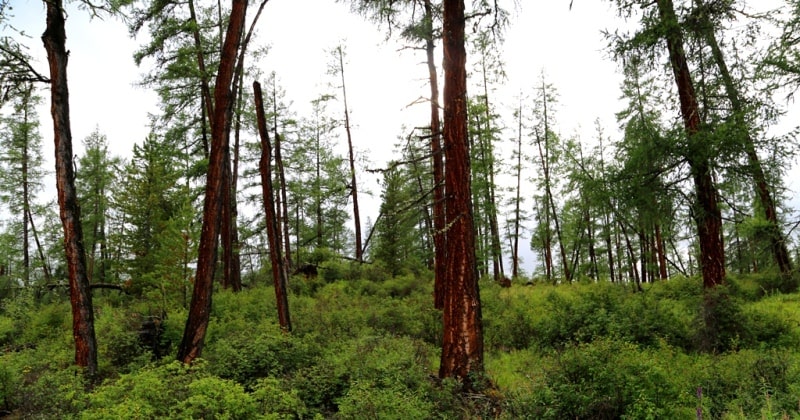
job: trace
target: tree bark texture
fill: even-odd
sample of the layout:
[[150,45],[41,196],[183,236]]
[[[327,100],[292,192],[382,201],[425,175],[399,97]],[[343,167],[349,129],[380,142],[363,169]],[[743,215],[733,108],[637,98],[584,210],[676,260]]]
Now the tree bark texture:
[[700,249],[700,265],[703,278],[704,287],[709,288],[723,283],[725,278],[724,247],[722,236],[722,220],[718,202],[717,191],[712,178],[712,168],[699,136],[701,123],[700,112],[683,45],[683,39],[672,1],[673,0],[658,0],[657,4],[660,18],[666,29],[665,36],[669,53],[669,57],[679,96],[681,112],[689,144],[690,156],[686,156],[695,186],[696,202],[693,214],[698,230]]
[[259,133],[261,142],[261,156],[259,164],[259,171],[261,176],[262,190],[265,212],[267,232],[270,250],[270,257],[278,312],[279,324],[282,331],[291,332],[291,326],[287,292],[287,272],[281,252],[281,244],[279,238],[279,226],[275,204],[275,193],[272,186],[272,173],[271,162],[272,158],[271,147],[264,109],[262,91],[259,83],[255,81],[253,85]]
[[446,213],[446,245],[447,249],[446,276],[444,284],[443,339],[439,377],[456,377],[468,390],[483,371],[483,342],[480,300],[476,265],[474,228],[472,215],[469,156],[467,146],[466,58],[464,38],[465,31],[464,0],[444,0],[444,30],[443,35],[445,80],[444,97],[444,135],[446,171],[445,175]]
[[50,72],[51,96],[51,112],[54,130],[56,173],[56,183],[61,221],[64,229],[64,242],[70,289],[70,298],[73,320],[73,336],[75,343],[75,360],[77,365],[86,369],[86,373],[91,377],[97,373],[97,348],[94,327],[92,299],[87,274],[79,206],[76,192],[69,109],[69,96],[67,76],[68,53],[66,49],[65,17],[61,0],[45,0],[47,26],[42,38],[47,53]]
[[204,204],[203,221],[198,254],[197,269],[190,308],[182,340],[179,346],[177,358],[185,363],[190,363],[201,354],[210,314],[213,285],[213,275],[215,267],[217,250],[217,240],[220,228],[224,182],[223,175],[228,139],[227,133],[230,127],[230,111],[233,98],[232,85],[237,52],[244,26],[247,0],[232,0],[232,7],[214,90],[214,113],[212,127],[212,141],[210,153]]

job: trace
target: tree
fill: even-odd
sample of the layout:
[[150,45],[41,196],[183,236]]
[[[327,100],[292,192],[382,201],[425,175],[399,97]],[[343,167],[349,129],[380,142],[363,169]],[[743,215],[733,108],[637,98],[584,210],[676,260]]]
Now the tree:
[[210,152],[203,216],[203,226],[200,239],[195,281],[189,313],[181,342],[179,346],[177,359],[189,364],[201,354],[210,313],[213,284],[213,273],[216,259],[217,241],[220,225],[221,203],[225,186],[223,182],[223,169],[228,148],[228,134],[231,122],[230,118],[233,100],[232,90],[234,71],[239,43],[243,33],[247,0],[232,0],[232,7],[214,90],[214,116],[212,125],[212,142]]
[[73,320],[73,335],[75,342],[75,360],[77,365],[85,369],[87,376],[94,377],[97,372],[97,347],[94,329],[94,320],[92,300],[86,266],[79,206],[74,182],[75,178],[71,136],[67,74],[68,53],[65,46],[66,40],[64,8],[61,0],[45,1],[47,26],[42,38],[47,54],[50,72],[51,110],[53,121],[55,149],[56,185],[61,219],[64,231],[64,243],[70,287],[70,298]]
[[101,283],[107,281],[107,273],[111,262],[109,252],[107,237],[111,187],[115,171],[121,166],[121,158],[110,156],[107,137],[97,129],[83,140],[85,151],[78,162],[76,184],[79,200],[87,210],[82,215],[82,226],[84,234],[84,244],[86,248],[87,270],[91,281]]
[[350,126],[350,116],[348,107],[345,78],[344,58],[345,54],[342,46],[338,45],[333,51],[336,61],[332,69],[332,73],[341,77],[341,83],[342,97],[344,109],[344,125],[346,133],[348,147],[349,173],[348,189],[352,198],[355,238],[355,260],[362,263],[363,257],[363,252],[360,215],[358,203],[358,187],[356,175],[355,158]]
[[445,81],[444,94],[444,133],[446,218],[446,277],[443,283],[443,341],[439,377],[451,377],[463,382],[465,388],[470,389],[480,385],[483,372],[483,337],[478,279],[475,255],[475,235],[472,214],[469,155],[467,148],[467,108],[466,87],[465,11],[464,0],[445,0],[443,37]]
[[[20,90],[20,95],[13,98],[13,109],[11,115],[3,120],[4,129],[0,136],[2,173],[0,171],[0,200],[8,206],[7,210],[18,218],[9,227],[13,231],[19,231],[21,235],[17,242],[21,244],[21,262],[17,279],[21,280],[23,286],[28,287],[31,281],[31,236],[35,237],[38,245],[38,240],[33,217],[36,205],[35,200],[37,192],[41,190],[44,176],[42,150],[42,140],[39,130],[38,116],[35,109],[42,99],[36,95],[34,86],[29,82],[26,88]],[[45,271],[45,277],[49,277],[46,261],[42,258],[41,262]],[[15,272],[11,267],[6,267],[7,274]],[[39,255],[43,256],[41,246],[38,246]]]
[[700,0],[694,0],[696,7],[692,14],[692,18],[697,22],[696,30],[711,50],[711,56],[716,67],[729,103],[733,121],[741,133],[741,137],[748,163],[747,167],[750,171],[763,215],[767,223],[767,233],[774,259],[781,273],[785,276],[791,275],[792,265],[784,236],[778,223],[778,213],[773,195],[756,149],[753,132],[748,123],[748,114],[753,112],[745,106],[745,102],[734,80],[717,37],[713,14],[717,14],[711,4]]
[[281,244],[279,238],[279,227],[275,203],[275,194],[272,187],[273,181],[271,155],[272,148],[270,144],[264,109],[262,92],[259,82],[254,82],[254,92],[258,122],[258,127],[261,140],[262,155],[259,166],[260,170],[268,238],[269,238],[270,258],[278,310],[279,324],[283,332],[291,332],[291,327],[287,291],[287,280],[288,274],[281,253]]

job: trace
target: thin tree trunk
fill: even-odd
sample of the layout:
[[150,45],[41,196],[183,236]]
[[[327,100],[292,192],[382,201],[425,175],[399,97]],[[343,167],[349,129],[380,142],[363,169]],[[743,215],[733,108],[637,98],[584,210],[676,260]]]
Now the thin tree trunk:
[[281,252],[281,244],[279,240],[279,225],[277,219],[275,203],[275,194],[272,187],[271,158],[271,147],[264,109],[261,87],[257,81],[253,84],[259,133],[261,140],[261,156],[259,167],[261,178],[267,230],[270,250],[270,257],[277,304],[279,323],[281,330],[285,332],[291,332],[291,326],[287,292],[287,279],[288,275]]
[[444,96],[444,129],[446,172],[445,176],[446,208],[446,241],[447,251],[446,270],[447,278],[444,286],[443,331],[442,351],[439,377],[451,377],[463,382],[465,389],[472,389],[483,374],[483,339],[480,300],[474,248],[475,241],[471,202],[469,155],[467,145],[466,57],[464,34],[465,30],[464,0],[444,0],[444,23],[443,34],[445,83]]
[[443,309],[446,283],[446,264],[447,257],[445,211],[446,211],[444,171],[444,154],[441,143],[441,126],[439,110],[439,93],[438,78],[434,56],[433,6],[430,0],[424,0],[425,19],[426,55],[426,61],[429,75],[430,95],[430,143],[432,160],[433,182],[433,199],[432,210],[434,253],[434,305],[436,309]]
[[272,92],[273,104],[273,114],[274,122],[273,126],[275,139],[275,165],[280,188],[280,199],[282,210],[279,220],[281,221],[280,226],[283,230],[282,236],[284,249],[284,258],[286,262],[286,268],[293,267],[291,252],[289,230],[289,218],[287,192],[285,173],[282,159],[281,148],[281,137],[278,131],[277,87],[274,73],[272,78],[273,86]]
[[45,2],[47,13],[47,26],[42,38],[47,53],[50,72],[51,94],[51,112],[53,120],[55,148],[56,174],[56,185],[61,219],[64,230],[64,242],[70,288],[70,298],[73,320],[73,336],[75,343],[75,360],[77,365],[86,369],[86,374],[93,378],[97,372],[97,347],[94,328],[92,298],[87,275],[79,206],[76,193],[69,109],[69,95],[67,77],[68,52],[65,47],[66,38],[64,10],[62,0],[50,0]]
[[353,202],[353,213],[355,233],[355,260],[361,263],[363,258],[362,239],[360,216],[358,202],[358,193],[355,164],[354,151],[351,133],[345,79],[342,48],[340,45],[337,49],[342,86],[342,92],[344,108],[345,126],[348,144],[350,175],[350,190]]
[[485,145],[489,152],[488,172],[488,192],[489,196],[487,205],[490,231],[491,237],[491,252],[493,263],[493,272],[495,281],[499,281],[505,277],[497,216],[497,211],[494,172],[494,156],[492,144],[492,136],[490,123],[491,119],[488,85],[488,77],[485,59],[481,60],[482,68],[485,105],[486,137],[488,145]]
[[37,251],[42,265],[45,279],[46,283],[49,283],[51,279],[51,274],[50,269],[37,233],[32,215],[30,207],[27,212],[27,217],[31,227],[31,232],[34,238],[37,247]]
[[518,121],[517,156],[516,175],[516,193],[514,213],[515,214],[512,258],[512,279],[516,279],[519,275],[519,242],[521,219],[520,221],[521,193],[522,149],[522,98],[520,98],[517,115]]
[[247,0],[232,0],[232,7],[215,86],[214,118],[212,126],[212,142],[208,169],[203,221],[198,254],[197,269],[191,303],[183,337],[179,346],[177,358],[185,363],[190,363],[201,354],[208,325],[211,306],[211,298],[213,287],[213,274],[215,266],[217,249],[217,239],[219,234],[224,183],[223,176],[228,138],[226,134],[230,127],[231,106],[233,101],[232,86],[237,51],[244,26]]
[[665,251],[664,240],[663,238],[660,224],[655,224],[655,241],[656,251],[658,258],[659,273],[660,279],[665,280],[668,278],[667,260]]
[[[29,107],[26,102],[22,108],[24,114],[23,121],[25,125],[26,138],[23,141],[23,155],[21,172],[23,192],[23,212],[22,216],[23,236],[23,285],[27,288],[30,282],[30,267],[29,224],[27,214],[30,210],[30,196],[28,175],[28,168],[29,154],[28,145],[29,141],[28,128],[28,111]],[[32,85],[26,93],[25,101],[27,102],[32,94]]]
[[[702,271],[704,287],[710,288],[723,283],[725,278],[725,262],[721,214],[718,204],[717,191],[713,181],[711,165],[707,157],[699,156],[686,156],[695,185],[696,205],[693,214],[697,227],[700,245],[700,266]],[[697,148],[702,139],[697,135],[700,131],[700,112],[694,88],[685,55],[681,31],[673,6],[672,0],[657,0],[659,16],[667,31],[666,40],[671,64],[680,100],[681,113],[691,149]]]

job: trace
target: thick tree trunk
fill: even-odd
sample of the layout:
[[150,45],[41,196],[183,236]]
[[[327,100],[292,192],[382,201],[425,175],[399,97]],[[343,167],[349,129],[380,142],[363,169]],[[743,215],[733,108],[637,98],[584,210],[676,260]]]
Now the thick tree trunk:
[[695,186],[696,202],[693,214],[698,230],[700,249],[700,265],[703,277],[704,287],[709,288],[723,283],[725,276],[725,262],[721,213],[718,204],[717,191],[712,178],[712,170],[709,160],[702,151],[705,147],[698,143],[702,141],[698,135],[701,123],[699,107],[684,50],[682,33],[673,6],[672,0],[657,0],[659,16],[667,31],[666,38],[670,61],[680,100],[681,110],[690,150],[701,150],[699,154],[686,157]]
[[441,310],[444,306],[444,295],[447,252],[445,233],[446,226],[445,219],[445,205],[444,157],[441,142],[441,126],[439,108],[439,91],[437,71],[434,56],[433,6],[430,0],[424,0],[425,13],[426,59],[429,74],[430,96],[430,144],[432,159],[433,181],[433,201],[432,210],[434,257],[434,307]]
[[447,252],[443,315],[443,341],[439,377],[452,377],[463,382],[466,389],[471,389],[476,381],[480,381],[483,371],[483,341],[480,300],[475,257],[475,240],[471,206],[470,170],[467,146],[466,56],[464,41],[465,20],[463,0],[444,0],[444,29],[443,34],[445,79],[444,100],[444,132],[446,172],[445,176],[446,210],[446,240]]
[[179,346],[177,358],[185,363],[190,363],[201,354],[210,314],[213,285],[213,274],[215,266],[217,250],[217,239],[219,234],[224,183],[223,175],[228,138],[226,134],[230,127],[230,116],[233,97],[232,86],[236,56],[244,25],[247,0],[232,0],[232,8],[215,85],[214,119],[212,125],[212,138],[204,206],[203,221],[198,254],[197,269],[190,308],[182,340]]
[[271,147],[264,109],[261,87],[257,81],[253,84],[258,125],[258,129],[261,141],[261,157],[259,165],[259,170],[261,177],[268,239],[270,250],[270,259],[272,268],[273,280],[275,290],[280,328],[285,332],[291,332],[291,326],[287,292],[287,272],[281,252],[281,244],[279,240],[279,225],[277,219],[275,203],[275,194],[272,186]]
[[64,11],[61,0],[50,0],[45,2],[47,13],[47,26],[42,38],[47,53],[50,72],[51,94],[51,109],[54,131],[56,171],[56,185],[61,219],[64,230],[64,242],[70,288],[70,297],[73,320],[73,336],[75,343],[75,361],[78,366],[85,368],[88,376],[93,377],[97,372],[97,346],[95,337],[92,300],[86,268],[79,206],[74,182],[75,174],[74,169],[69,110],[69,97],[67,77],[68,52],[65,47],[66,40]]

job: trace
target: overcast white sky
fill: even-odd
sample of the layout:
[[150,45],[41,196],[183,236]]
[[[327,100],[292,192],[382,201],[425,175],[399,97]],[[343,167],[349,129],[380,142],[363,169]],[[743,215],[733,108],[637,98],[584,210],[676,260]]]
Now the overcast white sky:
[[[329,56],[325,51],[344,39],[348,56],[346,75],[354,141],[357,151],[379,165],[389,158],[402,126],[424,125],[427,118],[427,105],[406,106],[426,93],[424,57],[420,52],[400,51],[401,46],[392,41],[386,42],[382,29],[349,12],[349,7],[333,0],[270,0],[258,25],[258,42],[271,45],[270,54],[260,63],[265,74],[276,71],[297,115],[307,115],[310,101],[324,91],[329,79],[326,73]],[[619,87],[622,79],[615,64],[605,54],[601,29],[614,29],[621,24],[607,1],[577,0],[570,11],[569,0],[524,0],[519,10],[513,11],[503,51],[508,80],[498,91],[498,100],[506,110],[516,106],[516,96],[520,90],[530,91],[543,71],[560,94],[558,129],[565,135],[579,134],[585,141],[594,137],[594,120],[599,119],[609,135],[618,127],[613,114],[620,110]],[[67,25],[67,47],[70,51],[69,76],[73,141],[76,155],[82,153],[81,141],[97,127],[108,136],[114,154],[129,156],[133,142],[140,142],[148,133],[148,113],[157,112],[155,94],[133,86],[144,72],[133,64],[132,53],[141,42],[130,38],[125,25],[117,19],[90,20],[87,12],[76,8],[75,2],[69,2]],[[37,0],[15,0],[12,24],[23,29],[32,37],[28,43],[42,73],[47,73],[43,46],[39,38],[45,27],[44,4]],[[46,159],[53,159],[52,126],[49,120],[49,103],[47,98],[40,112]],[[374,192],[374,199],[364,198],[365,206],[375,208],[361,219],[376,218],[379,189],[375,179],[365,185]],[[509,130],[503,138],[511,138],[516,134]]]

